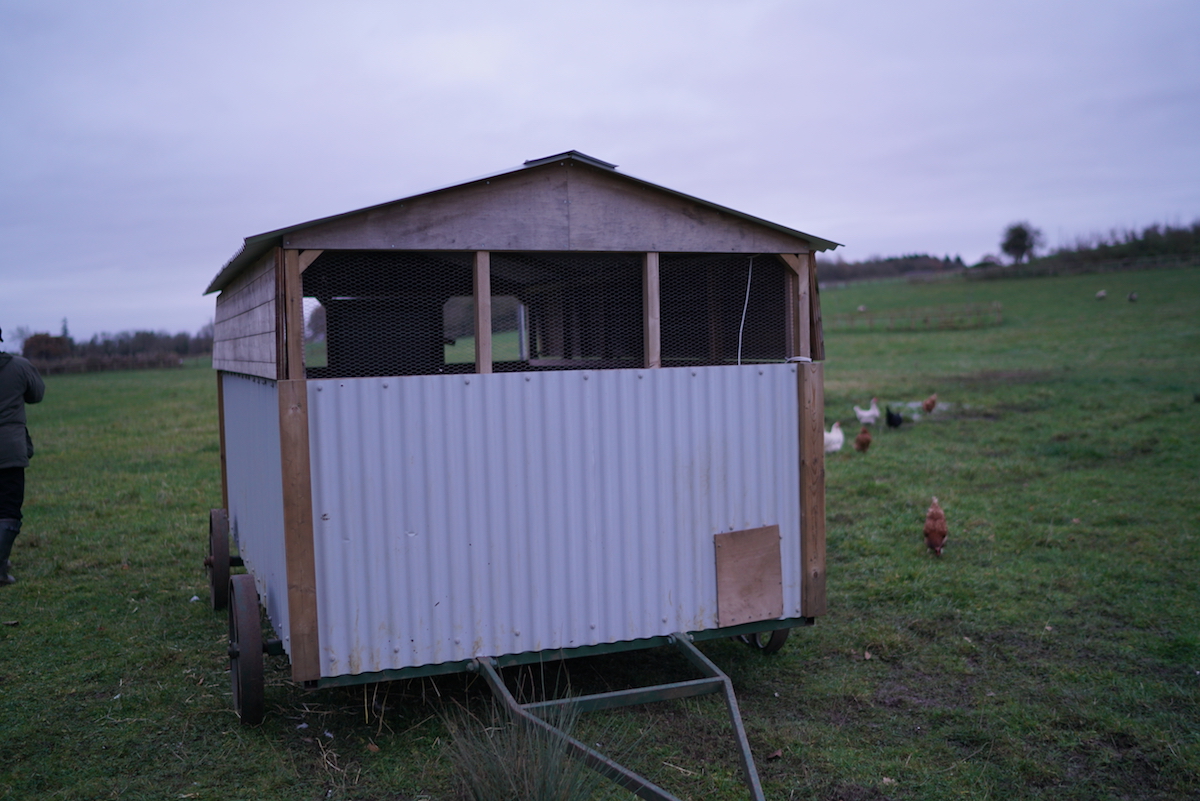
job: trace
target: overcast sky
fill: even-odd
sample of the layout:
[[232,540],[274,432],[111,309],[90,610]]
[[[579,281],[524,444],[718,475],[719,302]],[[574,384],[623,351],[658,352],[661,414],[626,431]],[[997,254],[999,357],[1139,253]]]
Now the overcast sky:
[[64,316],[75,339],[133,328],[193,332],[213,317],[214,297],[200,294],[247,236],[413,194],[571,149],[617,164],[622,172],[838,242],[846,260],[920,252],[976,259],[995,251],[1004,225],[1024,218],[1043,229],[1050,246],[1113,229],[1200,219],[1200,3],[1195,0],[1030,1],[644,0],[581,3],[489,0],[346,0],[342,2],[0,0],[0,328],[59,332]]

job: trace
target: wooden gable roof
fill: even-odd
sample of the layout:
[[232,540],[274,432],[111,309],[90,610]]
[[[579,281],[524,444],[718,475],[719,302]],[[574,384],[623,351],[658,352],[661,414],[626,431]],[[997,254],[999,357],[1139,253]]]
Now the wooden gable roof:
[[222,290],[240,272],[273,247],[332,250],[571,251],[616,252],[801,253],[836,248],[838,244],[616,172],[615,166],[572,151],[524,163],[522,167],[368,208],[305,223],[248,238],[243,247],[215,278],[205,293]]

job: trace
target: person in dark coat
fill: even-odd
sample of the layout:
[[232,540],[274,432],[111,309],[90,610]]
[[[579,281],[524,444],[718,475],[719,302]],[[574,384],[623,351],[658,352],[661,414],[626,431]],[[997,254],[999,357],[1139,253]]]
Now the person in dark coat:
[[25,403],[39,403],[43,399],[45,388],[43,380],[31,363],[22,356],[0,352],[0,587],[14,583],[9,559],[14,542],[20,531],[24,496],[24,471],[35,450],[26,426]]

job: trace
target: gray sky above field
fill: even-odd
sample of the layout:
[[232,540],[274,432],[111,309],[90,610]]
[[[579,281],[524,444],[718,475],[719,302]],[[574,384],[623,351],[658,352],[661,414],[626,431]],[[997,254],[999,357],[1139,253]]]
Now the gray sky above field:
[[897,2],[650,0],[596,2],[359,0],[345,3],[4,0],[0,5],[0,328],[58,332],[65,316],[76,339],[129,329],[195,331],[212,317],[214,298],[199,294],[247,236],[421,192],[571,149],[617,164],[622,172],[848,245],[835,253],[848,260],[921,252],[975,259],[997,250],[1002,227],[1023,218],[1042,228],[1051,247],[1112,229],[1194,221],[1200,214],[1200,8],[1194,0],[968,3],[960,0]]

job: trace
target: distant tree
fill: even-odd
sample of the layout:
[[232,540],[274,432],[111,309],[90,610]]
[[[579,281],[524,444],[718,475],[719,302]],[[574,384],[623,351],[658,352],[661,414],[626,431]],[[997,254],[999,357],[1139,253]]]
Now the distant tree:
[[26,338],[23,343],[23,354],[26,358],[45,360],[63,359],[71,355],[72,344],[68,336],[53,336],[48,333],[36,333]]
[[14,349],[14,352],[22,352],[22,348],[24,341],[34,334],[28,326],[20,325],[8,332],[4,345],[0,345],[0,349],[7,345]]
[[1020,263],[1028,258],[1032,258],[1037,249],[1042,246],[1044,240],[1042,232],[1027,222],[1017,222],[1010,225],[1005,229],[1001,243],[1001,251],[1011,257],[1014,264]]
[[308,330],[307,341],[322,341],[326,338],[327,320],[326,311],[324,305],[318,304],[313,309],[310,314],[307,325]]
[[201,328],[191,340],[189,347],[189,353],[193,355],[200,354],[211,353],[213,349],[214,329],[214,323],[211,321],[202,326]]

